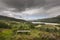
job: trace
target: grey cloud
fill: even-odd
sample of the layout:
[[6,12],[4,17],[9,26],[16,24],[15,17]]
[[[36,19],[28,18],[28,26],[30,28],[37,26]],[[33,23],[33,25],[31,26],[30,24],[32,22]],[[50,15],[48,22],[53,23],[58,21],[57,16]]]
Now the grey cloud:
[[[7,10],[13,12],[11,11],[15,12],[17,14],[16,12],[22,13],[20,11],[24,12],[24,10],[27,11],[25,10],[26,8],[30,9],[34,9],[35,11],[36,8],[39,9],[43,7],[44,8],[40,10],[36,13],[32,12],[33,13],[35,14],[31,15],[33,17],[34,16],[40,16],[38,17],[43,16],[48,16],[52,17],[58,15],[60,15],[60,0],[0,0],[0,11],[1,11]],[[32,11],[27,10],[28,12],[29,16],[28,14],[29,17],[30,15],[29,13]],[[2,13],[2,15],[5,15],[9,14],[9,13],[5,14],[7,13]],[[11,9],[10,9],[8,8],[13,8]],[[12,14],[14,13],[11,13],[11,15]],[[23,14],[26,15],[27,15],[27,14]],[[12,9],[14,8],[16,9]],[[54,7],[55,7],[55,8],[54,9]],[[1,12],[0,13],[1,15]],[[57,12],[58,12],[58,13],[57,14]],[[23,15],[22,14],[22,16],[23,16]],[[26,17],[27,17],[27,16],[26,16]]]
[[8,7],[4,4],[5,3],[1,1],[3,0],[0,0],[0,11],[4,10]]
[[45,10],[48,17],[54,17],[58,15],[60,15],[60,0],[46,0]]
[[53,7],[60,6],[60,0],[46,0],[45,9],[49,9]]
[[13,7],[19,9],[19,10],[23,10],[27,7],[28,8],[39,6],[43,6],[45,4],[45,0],[4,0],[2,1],[10,7]]

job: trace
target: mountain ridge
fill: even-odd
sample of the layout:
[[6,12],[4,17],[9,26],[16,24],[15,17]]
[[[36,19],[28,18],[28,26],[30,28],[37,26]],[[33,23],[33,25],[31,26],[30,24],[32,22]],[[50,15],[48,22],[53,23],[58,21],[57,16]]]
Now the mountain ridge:
[[44,22],[55,23],[60,23],[60,15],[55,17],[50,18],[46,18],[42,19],[33,20],[33,21],[38,22]]
[[12,21],[18,21],[18,22],[22,21],[26,22],[26,20],[20,19],[18,19],[11,17],[0,15],[0,20]]

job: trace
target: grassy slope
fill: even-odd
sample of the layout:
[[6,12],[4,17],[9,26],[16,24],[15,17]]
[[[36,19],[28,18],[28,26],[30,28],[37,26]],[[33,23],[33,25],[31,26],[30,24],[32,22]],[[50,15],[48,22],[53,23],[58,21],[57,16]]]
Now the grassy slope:
[[[23,22],[20,21],[20,22],[15,20],[13,21],[9,17],[6,19],[6,17],[2,17],[0,15],[1,19],[0,19],[0,24],[1,26],[0,27],[2,27],[3,26],[3,28],[0,28],[0,40],[60,40],[60,26],[53,26],[53,25],[41,25],[41,26],[37,27],[38,25],[34,27],[31,24],[31,23],[28,23],[23,21]],[[28,34],[19,34],[16,32],[16,30],[20,30],[20,29],[28,29],[31,30],[31,31],[29,35]],[[13,27],[9,29],[9,28],[6,29],[5,27]],[[9,21],[4,21],[8,19]],[[4,18],[2,19],[2,18]],[[7,25],[9,25],[7,26]],[[4,20],[3,20],[4,19]],[[2,24],[2,25],[1,24]],[[4,25],[4,26],[3,25]]]

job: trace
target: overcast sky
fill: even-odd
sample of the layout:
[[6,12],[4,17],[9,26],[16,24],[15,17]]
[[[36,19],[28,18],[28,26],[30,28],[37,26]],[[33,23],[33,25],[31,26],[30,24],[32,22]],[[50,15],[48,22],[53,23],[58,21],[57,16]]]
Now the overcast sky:
[[54,17],[60,15],[60,0],[0,0],[0,15],[9,16],[9,17],[13,17],[21,19],[21,18],[24,19],[30,20],[37,19],[45,18],[50,17]]

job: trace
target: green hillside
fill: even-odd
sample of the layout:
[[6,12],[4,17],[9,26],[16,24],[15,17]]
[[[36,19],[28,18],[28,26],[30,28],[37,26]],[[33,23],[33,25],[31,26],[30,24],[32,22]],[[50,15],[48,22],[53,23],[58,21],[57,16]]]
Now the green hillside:
[[47,18],[35,20],[33,21],[41,22],[45,22],[56,23],[60,23],[60,14],[59,16],[51,18]]
[[5,16],[0,15],[0,20],[11,21],[16,21],[21,22],[19,21],[24,21],[26,20],[18,19],[14,18]]

